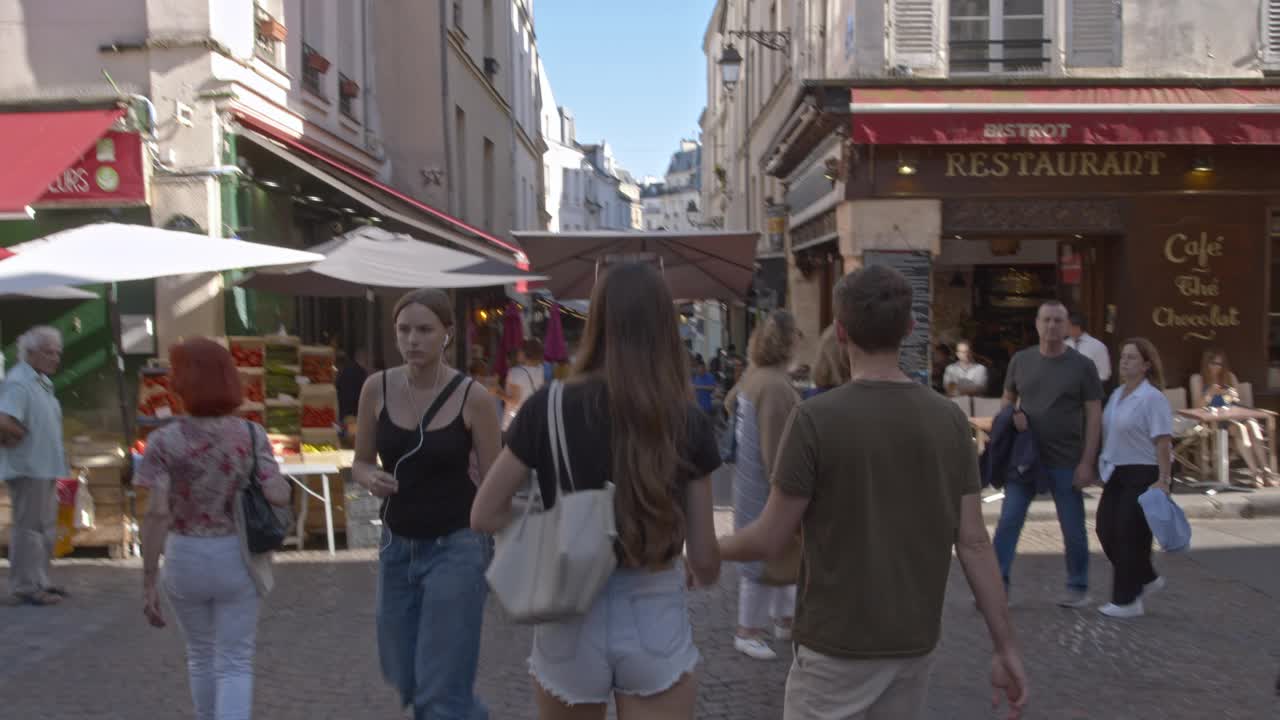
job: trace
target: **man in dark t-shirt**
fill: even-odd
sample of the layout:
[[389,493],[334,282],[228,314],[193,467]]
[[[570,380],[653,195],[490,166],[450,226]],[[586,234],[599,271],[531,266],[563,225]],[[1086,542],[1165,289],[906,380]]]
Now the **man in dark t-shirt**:
[[955,404],[906,376],[899,367],[900,345],[912,330],[910,285],[899,271],[874,265],[843,278],[836,287],[837,331],[854,370],[851,382],[801,403],[791,414],[774,466],[771,492],[760,518],[721,542],[722,561],[766,560],[782,554],[798,529],[804,541],[793,638],[797,649],[786,687],[783,720],[877,717],[911,720],[923,718],[932,656],[940,635],[944,599],[953,549],[977,598],[994,646],[991,683],[1006,695],[1016,718],[1026,700],[1026,678],[1013,634],[997,563],[982,517],[976,452],[966,417]]
[[[1018,407],[1013,420],[1019,432],[1033,431],[1048,475],[1063,536],[1068,572],[1066,593],[1058,604],[1069,609],[1088,606],[1088,549],[1082,488],[1097,482],[1096,463],[1100,446],[1103,388],[1093,361],[1065,345],[1069,317],[1062,303],[1054,301],[1040,306],[1036,322],[1041,344],[1017,353],[1011,361],[1005,379],[1004,404]],[[1027,483],[1011,482],[1004,487],[1005,494],[994,542],[1006,585],[1008,585],[1019,535],[1037,488]]]

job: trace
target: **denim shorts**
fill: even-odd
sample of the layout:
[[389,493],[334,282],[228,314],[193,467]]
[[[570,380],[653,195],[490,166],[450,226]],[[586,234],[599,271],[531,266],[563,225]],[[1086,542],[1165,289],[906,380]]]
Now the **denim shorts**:
[[683,676],[693,671],[701,656],[693,642],[686,595],[686,579],[682,566],[658,572],[619,569],[614,573],[588,612],[580,618],[537,625],[529,664],[531,674],[544,690],[568,705],[608,703],[612,692],[641,696],[657,695],[673,687]]

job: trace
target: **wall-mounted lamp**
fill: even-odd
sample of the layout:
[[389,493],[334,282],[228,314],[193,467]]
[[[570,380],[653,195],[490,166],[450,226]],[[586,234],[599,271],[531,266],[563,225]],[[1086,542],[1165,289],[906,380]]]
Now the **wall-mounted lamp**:
[[743,57],[731,42],[726,46],[718,63],[722,74],[722,83],[726,92],[732,92],[739,81]]
[[1201,153],[1196,155],[1193,159],[1191,167],[1192,172],[1201,173],[1210,173],[1214,171],[1214,164],[1212,156],[1207,153]]
[[913,157],[905,153],[899,153],[898,157],[897,170],[898,174],[904,176],[910,176],[915,175],[918,171],[917,165]]

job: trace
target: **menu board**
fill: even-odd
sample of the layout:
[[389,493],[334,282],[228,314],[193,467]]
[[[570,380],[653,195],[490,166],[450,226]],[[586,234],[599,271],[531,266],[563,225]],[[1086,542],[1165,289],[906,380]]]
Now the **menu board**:
[[930,348],[931,289],[932,259],[928,251],[868,251],[863,252],[864,266],[879,265],[892,267],[902,273],[910,284],[913,292],[912,313],[914,321],[914,330],[904,341],[901,351],[901,366],[904,372],[914,380],[926,385],[930,383],[932,354]]

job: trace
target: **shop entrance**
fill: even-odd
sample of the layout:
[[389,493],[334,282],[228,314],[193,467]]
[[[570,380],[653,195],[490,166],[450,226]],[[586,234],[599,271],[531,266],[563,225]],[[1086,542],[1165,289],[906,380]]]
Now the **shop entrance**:
[[1039,342],[1034,322],[1039,305],[1048,300],[1059,299],[1072,311],[1084,314],[1091,333],[1110,344],[1103,296],[1105,273],[1100,271],[1108,244],[1103,237],[1032,235],[986,237],[957,235],[941,239],[941,252],[934,263],[933,292],[934,377],[940,381],[943,367],[954,360],[955,345],[962,340],[969,341],[978,361],[988,367],[988,384],[983,396],[999,397],[1012,354]]

